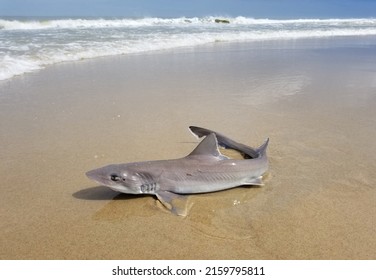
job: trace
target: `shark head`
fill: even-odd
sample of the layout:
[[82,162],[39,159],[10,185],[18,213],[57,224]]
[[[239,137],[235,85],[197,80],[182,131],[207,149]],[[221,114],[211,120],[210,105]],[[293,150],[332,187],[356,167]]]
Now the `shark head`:
[[116,191],[124,193],[133,194],[141,194],[145,184],[143,183],[142,176],[136,172],[132,171],[132,168],[128,168],[126,164],[112,164],[96,169],[86,172],[86,176],[91,179],[102,185],[106,186]]

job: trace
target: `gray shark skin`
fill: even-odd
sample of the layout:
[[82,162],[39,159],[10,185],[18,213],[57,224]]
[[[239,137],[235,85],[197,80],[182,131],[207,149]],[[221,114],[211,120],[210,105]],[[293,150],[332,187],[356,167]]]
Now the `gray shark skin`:
[[[185,198],[184,194],[215,192],[244,185],[262,185],[262,175],[268,170],[268,162],[266,151],[269,140],[256,149],[234,141],[221,134],[208,129],[193,126],[189,127],[193,134],[199,137],[205,137],[193,151],[185,157],[178,159],[137,162],[121,164],[112,164],[86,172],[87,177],[116,191],[129,194],[146,194],[155,195],[164,206],[172,212],[178,215],[185,215],[185,204],[180,202]],[[219,146],[236,150],[243,154],[244,159],[231,159],[221,154],[219,150]]]

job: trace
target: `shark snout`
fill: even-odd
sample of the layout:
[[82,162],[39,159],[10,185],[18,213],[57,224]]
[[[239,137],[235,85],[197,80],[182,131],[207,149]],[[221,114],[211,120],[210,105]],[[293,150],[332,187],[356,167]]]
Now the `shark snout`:
[[101,177],[97,169],[93,170],[91,170],[85,173],[88,178],[95,181],[99,182],[101,178]]

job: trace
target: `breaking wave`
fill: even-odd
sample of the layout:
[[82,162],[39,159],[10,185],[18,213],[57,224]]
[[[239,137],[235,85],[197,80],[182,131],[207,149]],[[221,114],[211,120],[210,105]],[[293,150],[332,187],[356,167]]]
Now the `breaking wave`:
[[242,17],[229,18],[209,17],[182,18],[102,19],[14,19],[0,19],[0,80],[8,79],[21,74],[41,69],[48,65],[61,62],[106,56],[193,46],[221,41],[226,42],[272,40],[324,37],[376,35],[376,19],[306,19],[284,20],[258,19]]
[[[179,18],[153,18],[131,19],[59,19],[13,20],[0,19],[0,29],[9,30],[24,30],[47,29],[58,29],[107,28],[137,27],[166,26],[185,26],[200,25],[205,26],[217,24],[216,20],[220,20],[223,18],[213,17],[206,17],[200,18],[196,17],[190,18],[183,17]],[[302,25],[314,27],[323,26],[342,26],[375,27],[376,23],[376,19],[298,19],[284,20],[262,19],[258,19],[242,17],[237,17],[233,18],[225,18],[231,26],[242,25]]]

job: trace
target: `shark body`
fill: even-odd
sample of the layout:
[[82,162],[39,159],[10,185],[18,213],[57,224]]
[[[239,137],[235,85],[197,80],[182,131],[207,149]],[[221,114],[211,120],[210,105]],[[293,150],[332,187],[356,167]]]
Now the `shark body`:
[[[148,161],[119,164],[113,164],[89,171],[85,174],[91,179],[116,191],[131,194],[146,194],[155,195],[166,208],[179,215],[184,215],[183,209],[176,203],[177,199],[181,200],[183,194],[205,193],[219,191],[243,185],[262,185],[262,175],[268,170],[268,161],[266,153],[269,138],[260,147],[255,149],[235,141],[221,134],[208,129],[190,126],[192,133],[199,137],[205,137],[193,151],[185,157],[179,159]],[[219,145],[223,147],[236,150],[242,154],[245,159],[231,159],[221,154],[219,150]]]

